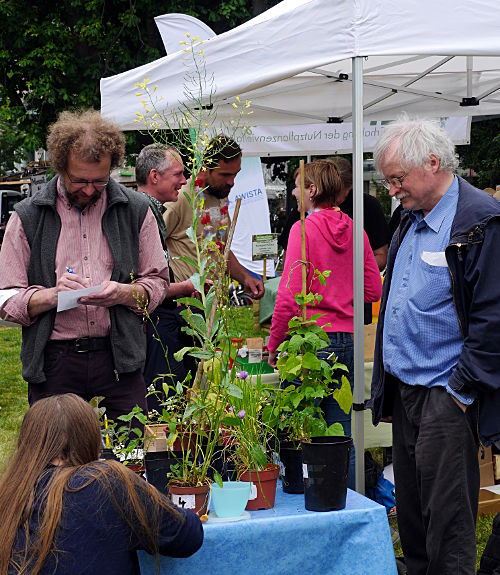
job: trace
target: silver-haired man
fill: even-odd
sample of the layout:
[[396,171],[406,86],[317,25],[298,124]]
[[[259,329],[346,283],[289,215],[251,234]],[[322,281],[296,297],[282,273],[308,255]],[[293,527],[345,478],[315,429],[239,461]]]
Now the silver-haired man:
[[448,134],[438,124],[425,120],[405,120],[390,124],[382,135],[374,152],[375,165],[385,176],[384,185],[402,203],[403,211],[400,225],[391,243],[377,332],[371,403],[375,425],[383,418],[393,422],[393,453],[399,530],[409,575],[474,574],[476,559],[475,528],[479,493],[478,436],[485,445],[500,439],[500,348],[494,335],[500,331],[500,266],[495,265],[500,239],[500,203],[454,174],[459,162]]
[[152,211],[157,223],[161,241],[169,265],[170,287],[168,295],[152,314],[146,325],[147,343],[146,361],[143,373],[147,388],[154,386],[159,395],[148,395],[148,409],[159,409],[163,396],[163,382],[173,386],[177,382],[182,382],[186,376],[186,364],[175,360],[174,354],[183,347],[181,330],[182,320],[178,313],[177,298],[191,295],[196,290],[189,279],[175,283],[166,242],[167,231],[163,216],[165,211],[164,202],[177,202],[180,189],[186,184],[183,161],[179,152],[175,147],[154,143],[143,148],[136,161],[136,179],[139,192],[146,194]]

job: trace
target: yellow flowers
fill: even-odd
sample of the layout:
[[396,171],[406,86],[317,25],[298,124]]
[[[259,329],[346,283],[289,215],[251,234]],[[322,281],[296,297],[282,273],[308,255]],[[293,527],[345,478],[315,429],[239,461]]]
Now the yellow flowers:
[[[135,122],[140,123],[153,137],[154,141],[161,141],[178,147],[183,155],[185,164],[191,175],[195,177],[202,170],[203,166],[213,166],[214,151],[212,141],[223,134],[231,138],[238,136],[247,129],[243,124],[244,117],[250,113],[250,101],[237,96],[233,101],[222,100],[230,112],[218,118],[213,77],[208,77],[203,59],[204,51],[199,45],[203,43],[198,37],[186,32],[185,37],[180,43],[188,54],[182,55],[186,66],[184,80],[182,101],[178,106],[159,103],[165,98],[158,94],[158,84],[153,85],[150,78],[144,78],[142,82],[136,82],[136,97],[140,98],[142,111],[135,113],[136,117]],[[176,87],[172,87],[172,94],[176,93]]]

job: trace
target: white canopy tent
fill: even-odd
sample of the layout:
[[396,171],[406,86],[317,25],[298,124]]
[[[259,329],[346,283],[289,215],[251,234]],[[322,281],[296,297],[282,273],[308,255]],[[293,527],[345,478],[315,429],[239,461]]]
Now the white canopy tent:
[[[494,114],[500,113],[500,19],[496,0],[440,0],[285,0],[278,5],[235,29],[206,41],[203,46],[207,77],[213,77],[218,118],[222,121],[231,118],[233,97],[252,100],[252,124],[258,126],[353,121],[354,215],[355,229],[354,247],[355,377],[354,402],[363,403],[363,222],[362,187],[363,121],[392,119],[402,112],[435,117]],[[101,80],[102,115],[115,121],[125,130],[140,129],[135,121],[137,112],[143,112],[135,84],[147,78],[163,98],[165,115],[184,101],[184,80],[189,60],[184,53],[178,52],[144,66]],[[363,449],[357,449],[356,486],[361,492],[364,487]],[[363,414],[355,411],[355,426],[358,445],[363,446]]]
[[[214,78],[219,119],[231,117],[234,95],[252,100],[253,125],[319,123],[334,119],[352,121],[352,57],[364,58],[364,120],[389,119],[404,111],[435,116],[459,116],[497,113],[500,100],[500,59],[500,47],[498,5],[495,0],[456,1],[406,0],[287,0],[237,28],[205,41],[203,47],[207,73]],[[142,109],[135,84],[147,77],[167,104],[175,108],[184,98],[183,89],[188,59],[181,51],[148,64],[101,81],[102,114],[115,120],[125,129],[137,130],[136,113]],[[463,98],[474,98],[480,102],[478,106],[462,107]]]

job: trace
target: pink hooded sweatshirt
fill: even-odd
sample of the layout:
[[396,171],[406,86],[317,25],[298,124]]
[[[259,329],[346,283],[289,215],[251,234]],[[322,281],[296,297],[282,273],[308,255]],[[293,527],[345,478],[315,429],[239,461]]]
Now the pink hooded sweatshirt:
[[[323,297],[322,301],[314,307],[308,307],[307,316],[319,313],[324,314],[319,320],[319,325],[332,324],[324,329],[328,332],[353,332],[353,222],[351,218],[339,210],[329,209],[321,209],[307,217],[305,223],[307,274],[307,290],[314,293],[320,293]],[[299,220],[293,226],[290,232],[283,274],[279,285],[268,347],[269,351],[274,352],[286,337],[289,320],[300,312],[294,298],[295,294],[301,292],[302,277],[301,266],[301,224]],[[364,231],[364,302],[374,302],[380,300],[382,289],[380,273],[367,236]],[[317,279],[311,283],[315,268],[321,272],[331,270],[330,277],[326,279],[326,286],[322,286]]]

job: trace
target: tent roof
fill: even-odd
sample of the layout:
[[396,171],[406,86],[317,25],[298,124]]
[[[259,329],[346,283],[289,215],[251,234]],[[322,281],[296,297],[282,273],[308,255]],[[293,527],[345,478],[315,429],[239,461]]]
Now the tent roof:
[[[364,56],[364,120],[395,118],[401,111],[432,116],[448,115],[456,116],[500,113],[500,23],[497,0],[440,0],[284,0],[280,4],[238,27],[202,43],[207,78],[213,78],[219,120],[230,118],[232,98],[237,95],[252,101],[253,125],[319,123],[334,119],[351,120],[351,57]],[[135,69],[101,80],[102,115],[116,121],[123,129],[140,129],[136,114],[143,111],[136,84],[147,78],[162,97],[161,109],[173,108],[186,101],[184,93],[186,72],[190,70],[190,55],[181,51]],[[480,105],[461,106],[464,98],[474,96]]]

